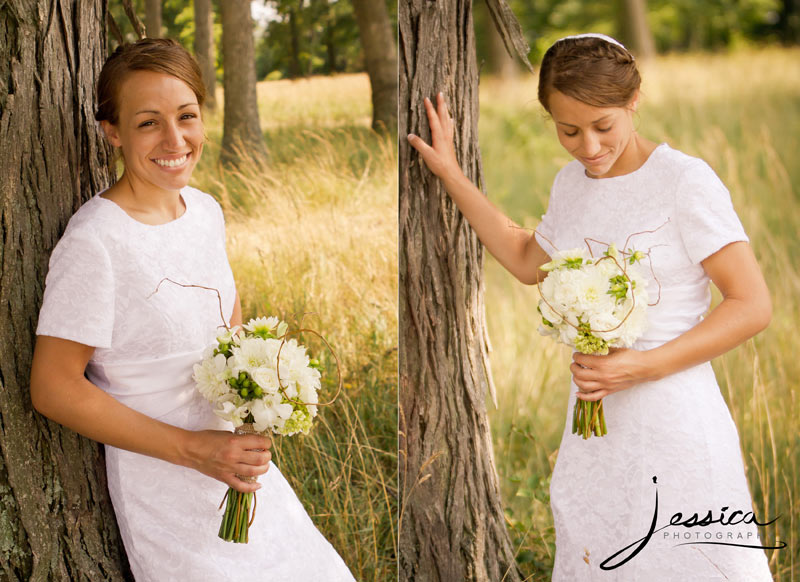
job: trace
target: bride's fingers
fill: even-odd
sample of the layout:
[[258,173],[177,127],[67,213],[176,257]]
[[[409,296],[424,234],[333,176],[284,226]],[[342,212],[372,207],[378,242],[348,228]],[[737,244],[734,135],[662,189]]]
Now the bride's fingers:
[[235,474],[237,474],[246,477],[257,477],[266,473],[269,469],[269,465],[261,465],[239,464],[234,468]]
[[266,467],[272,458],[271,452],[267,450],[262,452],[254,451],[245,451],[242,455],[237,465],[246,465],[258,467]]
[[257,482],[247,482],[240,479],[234,474],[229,474],[220,480],[235,490],[242,493],[249,493],[258,491],[262,486]]
[[442,92],[439,92],[437,96],[437,101],[440,123],[443,129],[445,135],[448,139],[452,139],[452,132],[453,126],[452,119],[450,116],[448,107]]
[[576,383],[580,382],[597,381],[601,376],[600,372],[592,368],[588,368],[577,362],[573,362],[569,367],[574,379],[575,379]]
[[442,140],[443,136],[442,124],[436,111],[430,99],[426,97],[424,101],[431,133],[432,143],[434,149],[438,143]]
[[413,133],[408,135],[408,142],[414,149],[418,151],[429,170],[430,168],[430,162],[436,154],[436,152],[432,147],[425,143],[425,140]]
[[601,399],[611,393],[605,389],[600,389],[588,393],[580,391],[576,394],[577,398],[581,400],[588,401],[597,401]]

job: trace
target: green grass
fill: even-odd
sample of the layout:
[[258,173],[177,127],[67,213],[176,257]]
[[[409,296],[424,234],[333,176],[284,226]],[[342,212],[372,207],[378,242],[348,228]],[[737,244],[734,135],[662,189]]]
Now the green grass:
[[[238,171],[222,170],[217,163],[222,134],[221,113],[204,116],[209,142],[191,184],[217,197],[226,214],[229,257],[242,301],[244,319],[257,315],[273,315],[322,333],[334,349],[341,365],[344,389],[334,405],[323,407],[310,435],[275,440],[273,457],[318,527],[339,552],[358,581],[383,581],[396,579],[397,451],[397,337],[396,148],[393,139],[378,136],[369,129],[370,96],[367,75],[345,75],[337,77],[261,83],[258,88],[261,125],[269,153],[266,162],[243,164]],[[300,339],[326,364],[324,399],[335,392],[336,366],[333,358],[310,333]]]
[[[643,100],[638,121],[640,134],[706,160],[727,184],[771,291],[775,311],[770,327],[755,338],[712,363],[738,429],[757,516],[781,516],[765,533],[764,540],[784,540],[788,548],[767,553],[775,581],[789,582],[800,578],[800,500],[800,335],[795,331],[800,317],[800,210],[797,187],[800,182],[800,50],[769,49],[722,55],[669,56],[643,65]],[[500,408],[490,413],[498,472],[519,564],[529,580],[549,581],[554,556],[554,534],[549,507],[548,486],[566,414],[569,350],[538,336],[537,291],[516,282],[491,258],[486,265],[486,310],[493,345],[492,364]],[[482,79],[480,140],[489,196],[519,223],[534,228],[544,212],[553,176],[571,158],[559,145],[553,128],[536,101],[536,80],[530,77],[507,86],[489,78]]]

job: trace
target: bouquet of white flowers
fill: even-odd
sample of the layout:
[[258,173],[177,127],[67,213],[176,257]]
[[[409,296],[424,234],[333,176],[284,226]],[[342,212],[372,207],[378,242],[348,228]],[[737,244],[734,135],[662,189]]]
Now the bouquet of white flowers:
[[[195,365],[193,377],[201,394],[212,404],[216,414],[233,423],[238,434],[265,434],[269,432],[286,436],[309,432],[319,404],[318,395],[320,388],[320,363],[309,357],[304,346],[289,338],[288,325],[274,317],[249,320],[242,330],[236,328],[229,330],[217,337],[217,344],[207,348],[200,363]],[[251,507],[255,513],[255,493],[239,493],[230,487],[226,496],[227,504],[218,534],[223,540],[247,544]],[[255,481],[254,477],[241,479]]]
[[[646,282],[636,264],[647,255],[639,251],[619,252],[612,243],[600,258],[593,258],[587,250],[579,249],[553,253],[553,260],[541,267],[548,275],[539,286],[541,298],[537,308],[543,319],[538,331],[585,354],[608,354],[609,347],[630,347],[643,333],[647,325],[646,310],[648,303]],[[597,402],[577,400],[573,414],[572,432],[587,438],[592,435],[601,436],[607,433],[601,400]]]

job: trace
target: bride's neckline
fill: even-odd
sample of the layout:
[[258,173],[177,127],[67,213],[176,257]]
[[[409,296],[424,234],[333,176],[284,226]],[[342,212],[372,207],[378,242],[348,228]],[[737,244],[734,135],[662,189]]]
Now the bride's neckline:
[[179,197],[183,204],[183,212],[177,217],[162,223],[154,224],[141,221],[133,216],[116,202],[101,195],[107,191],[103,190],[95,197],[112,205],[120,212],[131,221],[144,227],[149,227],[153,228],[164,227],[169,225],[173,225],[181,221],[189,213],[190,205],[184,189],[179,191]]
[[639,173],[644,171],[659,154],[656,153],[664,150],[669,147],[666,142],[662,142],[655,147],[639,167],[627,173],[615,176],[604,178],[593,178],[587,175],[585,169],[581,163],[582,169],[580,173],[582,178],[588,183],[597,184],[606,184],[621,180],[629,179],[635,177]]

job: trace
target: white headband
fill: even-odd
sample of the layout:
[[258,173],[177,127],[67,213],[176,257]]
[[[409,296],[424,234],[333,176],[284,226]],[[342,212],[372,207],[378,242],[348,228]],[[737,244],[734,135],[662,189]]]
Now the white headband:
[[597,33],[586,33],[582,34],[564,37],[556,41],[556,43],[565,40],[587,38],[596,38],[601,39],[609,43],[616,45],[620,47],[633,57],[633,56],[628,50],[625,46],[615,39],[609,36],[603,34]]

